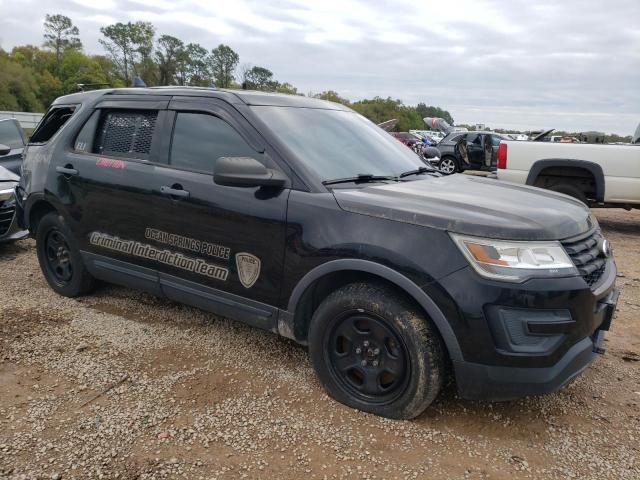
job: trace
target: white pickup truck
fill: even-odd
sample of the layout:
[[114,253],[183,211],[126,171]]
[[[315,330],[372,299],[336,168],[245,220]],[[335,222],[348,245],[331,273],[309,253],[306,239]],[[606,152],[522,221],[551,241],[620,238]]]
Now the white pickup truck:
[[502,141],[497,152],[497,176],[498,180],[531,185],[570,195],[593,207],[603,207],[640,208],[640,148],[640,125],[631,145],[614,145],[557,143],[534,141]]

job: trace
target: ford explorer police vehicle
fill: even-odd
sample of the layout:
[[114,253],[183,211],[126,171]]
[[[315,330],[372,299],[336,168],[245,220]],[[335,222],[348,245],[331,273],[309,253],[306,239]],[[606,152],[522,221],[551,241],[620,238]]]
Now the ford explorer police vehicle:
[[72,297],[89,293],[99,280],[140,289],[266,329],[307,345],[313,366],[327,391],[337,400],[358,409],[393,418],[412,418],[421,413],[436,397],[450,371],[462,398],[502,400],[557,390],[589,366],[600,351],[617,302],[616,271],[609,243],[583,203],[558,193],[464,175],[441,176],[383,130],[343,105],[303,97],[201,88],[168,87],[141,89],[112,89],[68,95],[56,100],[28,143],[17,193],[21,222],[36,238],[38,259],[47,282],[59,294]]

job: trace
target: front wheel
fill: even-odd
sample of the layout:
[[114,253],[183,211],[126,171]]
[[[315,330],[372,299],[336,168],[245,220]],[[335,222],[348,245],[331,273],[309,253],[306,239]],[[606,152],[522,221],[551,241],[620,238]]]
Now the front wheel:
[[75,297],[87,293],[95,287],[95,280],[86,269],[83,262],[73,234],[62,217],[55,211],[44,216],[38,223],[36,233],[36,247],[39,263],[44,276],[51,288],[59,294],[69,297]]
[[448,175],[458,172],[458,167],[457,163],[454,158],[450,157],[443,157],[438,164],[438,169],[443,173]]
[[444,376],[444,349],[438,333],[421,311],[392,289],[381,285],[365,283],[354,283],[345,286],[329,295],[318,308],[312,318],[309,333],[309,350],[311,359],[320,381],[331,396],[338,401],[354,408],[390,418],[407,419],[416,417],[428,407],[440,391]]

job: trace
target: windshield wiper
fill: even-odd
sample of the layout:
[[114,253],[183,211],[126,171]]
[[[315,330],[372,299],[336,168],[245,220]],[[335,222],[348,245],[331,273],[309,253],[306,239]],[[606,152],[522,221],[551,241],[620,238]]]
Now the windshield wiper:
[[400,174],[398,178],[402,178],[415,175],[419,175],[421,174],[434,172],[435,170],[429,168],[425,166],[422,166],[417,169],[411,170],[410,170]]
[[343,178],[333,179],[322,181],[323,185],[331,185],[343,183],[364,183],[384,181],[386,180],[397,181],[399,177],[393,176],[384,176],[369,174],[359,174],[356,176]]

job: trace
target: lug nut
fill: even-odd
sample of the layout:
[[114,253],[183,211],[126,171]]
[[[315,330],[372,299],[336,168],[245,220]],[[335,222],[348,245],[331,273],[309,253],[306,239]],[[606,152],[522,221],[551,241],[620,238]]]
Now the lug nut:
[[361,366],[363,366],[363,367],[367,365],[367,364],[366,360],[362,360],[361,362]]
[[355,354],[360,354],[362,353],[362,349],[359,347],[357,347],[355,351],[357,353]]
[[363,343],[363,345],[364,347],[368,347],[369,345],[369,341],[365,340]]
[[380,349],[379,348],[375,348],[373,352],[375,354],[373,355],[378,355],[380,353]]
[[376,360],[375,359],[372,363],[373,366],[376,367],[378,366],[379,362]]

